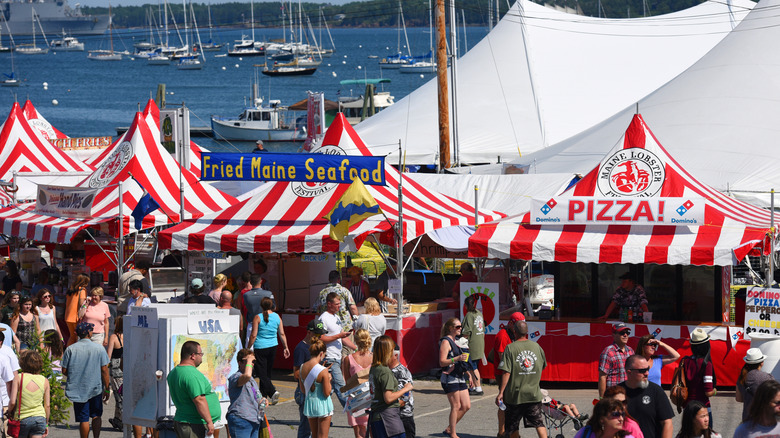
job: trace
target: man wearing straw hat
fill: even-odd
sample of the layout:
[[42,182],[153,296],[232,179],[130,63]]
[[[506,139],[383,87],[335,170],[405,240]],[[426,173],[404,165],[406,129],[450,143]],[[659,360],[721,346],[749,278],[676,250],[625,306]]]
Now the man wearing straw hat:
[[775,379],[772,375],[761,370],[766,357],[759,348],[750,348],[744,358],[745,365],[743,367],[737,380],[735,398],[737,402],[743,403],[742,421],[746,421],[753,398],[759,385],[765,381]]

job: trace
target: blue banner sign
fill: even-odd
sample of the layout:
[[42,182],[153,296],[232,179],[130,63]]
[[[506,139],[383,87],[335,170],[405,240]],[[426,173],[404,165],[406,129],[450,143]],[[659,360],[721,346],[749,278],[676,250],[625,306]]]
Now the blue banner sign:
[[360,178],[365,185],[385,185],[384,157],[321,154],[255,153],[246,154],[234,153],[202,153],[202,181],[218,181],[222,180],[243,181],[257,180],[262,181],[290,181],[351,184],[354,179]]

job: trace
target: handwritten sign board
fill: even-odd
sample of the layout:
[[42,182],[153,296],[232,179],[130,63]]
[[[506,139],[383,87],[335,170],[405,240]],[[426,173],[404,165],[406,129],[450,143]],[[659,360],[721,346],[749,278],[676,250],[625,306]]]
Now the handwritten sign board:
[[750,287],[747,292],[746,299],[744,326],[744,337],[749,338],[750,333],[758,332],[764,334],[780,335],[780,289],[774,288]]
[[212,308],[214,309],[203,309],[189,310],[188,313],[187,325],[189,334],[203,334],[226,333],[237,333],[239,330],[237,317],[231,318],[229,310],[227,310]]
[[128,316],[130,319],[131,327],[137,327],[154,329],[158,329],[158,319],[157,308],[149,307],[133,307],[132,314]]
[[465,315],[465,299],[472,295],[477,294],[479,298],[477,302],[477,309],[481,311],[484,319],[485,329],[485,334],[496,334],[500,327],[499,314],[499,296],[498,298],[499,287],[499,283],[486,283],[464,282],[460,284],[460,301],[461,315]]

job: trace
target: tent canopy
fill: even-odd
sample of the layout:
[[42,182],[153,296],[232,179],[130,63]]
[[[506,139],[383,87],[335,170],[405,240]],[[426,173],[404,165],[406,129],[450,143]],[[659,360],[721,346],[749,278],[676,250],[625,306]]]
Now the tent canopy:
[[[568,192],[575,197],[599,197],[616,196],[605,191],[599,183],[600,178],[610,179],[610,169],[615,168],[615,152],[622,150],[629,152],[625,156],[637,157],[636,151],[644,151],[643,156],[654,157],[663,176],[652,197],[701,198],[706,200],[703,225],[610,225],[576,224],[566,225],[530,224],[530,213],[481,226],[469,241],[469,255],[473,257],[508,258],[512,259],[591,263],[643,263],[729,266],[745,257],[753,249],[768,249],[765,242],[770,226],[770,212],[726,196],[697,180],[669,155],[647,126],[641,116],[637,114],[616,147],[589,173]],[[627,195],[642,196],[650,193],[635,192]],[[626,159],[624,163],[639,162],[637,158]]]
[[[780,40],[780,17],[776,14],[780,0],[761,1],[739,25],[714,48],[686,71],[638,103],[644,118],[678,161],[703,182],[718,190],[755,205],[766,207],[770,205],[770,190],[780,188],[780,157],[776,152],[780,129],[776,119],[780,111],[780,55],[770,42]],[[583,172],[591,168],[617,141],[637,108],[632,104],[609,119],[578,135],[538,152],[523,156],[518,162],[533,165],[537,172]]]
[[[458,61],[457,121],[459,149],[461,163],[493,163],[499,158],[506,161],[559,142],[599,123],[654,91],[692,65],[727,35],[755,4],[750,0],[707,1],[685,10],[655,17],[623,19],[605,19],[568,14],[538,5],[529,0],[518,0],[494,29]],[[410,164],[430,164],[438,162],[437,82],[435,78],[390,107],[357,125],[356,130],[376,155],[395,155],[394,145],[400,139],[405,149],[405,163]],[[734,83],[724,88],[712,88],[717,91],[729,90]],[[763,47],[772,39],[766,39],[758,46]],[[752,77],[728,75],[731,79]]]
[[127,133],[111,147],[97,169],[77,186],[98,189],[93,201],[90,219],[63,218],[37,213],[34,204],[0,209],[0,229],[5,235],[25,237],[32,240],[63,243],[70,242],[83,228],[96,227],[114,237],[120,235],[116,220],[120,213],[118,184],[122,182],[122,215],[123,235],[136,231],[135,222],[128,217],[146,191],[160,206],[159,210],[152,212],[143,218],[142,229],[180,222],[180,180],[184,189],[184,205],[185,217],[198,217],[208,213],[221,210],[235,202],[235,198],[205,184],[200,183],[197,176],[180,166],[158,141],[159,131],[153,119],[138,112]]
[[[368,235],[378,232],[383,243],[393,244],[393,233],[391,225],[398,221],[398,187],[403,177],[403,241],[408,241],[431,230],[450,226],[474,224],[475,216],[474,206],[427,189],[391,167],[385,166],[386,186],[366,186],[387,217],[375,216],[352,226],[345,243],[334,241],[329,236],[330,225],[324,217],[347,190],[349,184],[329,184],[294,182],[270,182],[265,184],[256,195],[219,212],[166,229],[159,234],[159,247],[186,250],[257,252],[327,252],[359,247]],[[341,154],[347,149],[359,151],[360,155],[371,155],[342,114],[338,114],[326,133],[318,152]],[[503,214],[491,211],[479,210],[479,222],[499,219]]]

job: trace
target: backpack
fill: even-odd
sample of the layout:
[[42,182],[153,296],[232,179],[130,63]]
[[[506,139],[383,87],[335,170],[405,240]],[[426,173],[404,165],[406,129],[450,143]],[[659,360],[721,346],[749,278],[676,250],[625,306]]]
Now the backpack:
[[677,408],[678,413],[681,413],[688,398],[688,390],[684,367],[685,357],[675,371],[672,380],[672,385],[670,391],[670,400]]

